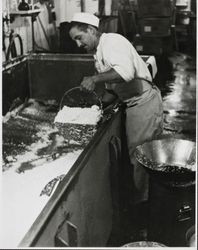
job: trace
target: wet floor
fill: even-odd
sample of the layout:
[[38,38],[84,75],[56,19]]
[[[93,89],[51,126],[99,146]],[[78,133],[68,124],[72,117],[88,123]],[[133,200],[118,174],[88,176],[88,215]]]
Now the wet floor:
[[195,141],[196,137],[196,72],[195,59],[190,56],[180,53],[175,53],[168,58],[168,59],[172,66],[172,78],[165,82],[165,86],[162,86],[162,90],[164,111],[164,133],[170,133],[178,137]]
[[[186,54],[176,52],[168,57],[162,57],[157,61],[158,69],[158,73],[156,77],[155,82],[161,91],[163,100],[164,114],[164,131],[162,137],[171,137],[195,141],[196,139],[196,59]],[[111,238],[108,246],[122,246],[130,242],[139,241],[144,241],[148,240],[147,224],[148,222],[148,203],[143,203],[134,208],[126,208],[121,217],[121,228],[117,229],[117,236]],[[129,200],[131,196],[128,194]]]

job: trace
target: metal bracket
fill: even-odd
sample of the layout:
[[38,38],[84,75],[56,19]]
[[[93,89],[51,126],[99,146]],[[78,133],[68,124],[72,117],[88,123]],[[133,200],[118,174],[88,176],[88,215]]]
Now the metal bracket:
[[179,214],[177,218],[179,222],[180,221],[181,223],[181,221],[185,221],[191,219],[191,213],[192,209],[191,209],[190,205],[184,204],[179,210]]
[[77,239],[77,227],[68,220],[69,216],[69,214],[67,213],[64,219],[59,226],[57,231],[55,235],[55,247],[77,247],[78,242]]

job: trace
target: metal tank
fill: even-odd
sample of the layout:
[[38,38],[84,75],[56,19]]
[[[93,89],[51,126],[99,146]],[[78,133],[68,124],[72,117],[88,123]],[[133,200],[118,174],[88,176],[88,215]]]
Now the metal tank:
[[[112,111],[106,115],[104,115],[103,120],[93,137],[87,145],[83,146],[83,150],[74,164],[59,184],[47,203],[37,217],[29,229],[21,239],[18,245],[20,247],[49,247],[72,246],[80,247],[87,246],[104,246],[106,245],[112,230],[113,219],[115,215],[115,195],[112,186],[116,184],[114,180],[115,172],[118,166],[112,166],[112,164],[119,161],[121,156],[120,149],[122,137],[121,112],[118,108],[116,112]],[[21,57],[11,61],[3,65],[3,110],[4,115],[18,108],[19,112],[24,109],[24,103],[30,98],[42,101],[50,99],[54,99],[59,103],[63,94],[66,90],[79,85],[80,81],[84,75],[94,74],[94,63],[92,55],[72,55],[32,54],[30,55]],[[3,148],[5,154],[13,151],[12,145],[13,141],[12,138],[16,138],[16,142],[23,140],[25,146],[29,143],[28,136],[34,133],[34,127],[29,118],[30,127],[25,125],[20,127],[18,122],[16,127],[3,125]],[[40,116],[40,125],[43,120],[49,123],[46,116]],[[6,223],[12,223],[11,220]]]
[[[60,182],[44,208],[38,214],[36,219],[29,228],[18,243],[18,247],[59,247],[63,246],[80,247],[102,247],[106,246],[113,229],[119,228],[119,191],[119,180],[122,175],[124,161],[122,148],[123,144],[123,120],[122,111],[119,106],[115,109],[113,104],[104,115],[101,123],[93,137],[88,144],[84,146],[82,152],[67,174]],[[2,84],[3,92],[3,115],[13,111],[22,112],[27,105],[29,99],[36,99],[44,106],[46,100],[55,100],[59,103],[65,91],[78,85],[84,76],[94,74],[94,61],[91,55],[38,54],[30,54],[11,60],[3,65],[3,80]],[[21,124],[17,121],[9,126],[3,125],[3,150],[5,155],[15,151],[17,154],[16,147],[23,140],[23,149],[31,143],[30,139],[31,135],[35,133],[35,126],[44,123],[52,124],[53,120],[54,111],[49,111],[52,113],[42,113],[33,123],[31,116],[23,117],[25,122]],[[146,61],[148,56],[142,57]],[[19,173],[25,171],[20,169]],[[97,89],[99,94],[101,89]],[[11,220],[6,223],[12,223]],[[122,172],[120,167],[122,164]],[[31,172],[31,168],[27,170]]]

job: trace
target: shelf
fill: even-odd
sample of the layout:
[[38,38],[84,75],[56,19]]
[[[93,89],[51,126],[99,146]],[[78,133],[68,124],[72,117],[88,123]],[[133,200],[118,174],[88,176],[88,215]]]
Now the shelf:
[[23,16],[23,17],[27,16],[25,17],[29,16],[31,17],[31,21],[32,25],[31,24],[32,30],[32,36],[33,52],[34,50],[35,43],[34,38],[34,27],[33,23],[36,19],[37,15],[42,11],[44,10],[40,9],[33,9],[35,10],[21,11],[19,10],[10,12],[10,22],[12,23],[17,16]]
[[19,11],[14,11],[10,12],[10,15],[17,16],[17,15],[24,16],[30,16],[37,15],[43,10],[41,9],[34,9],[36,10],[21,11],[17,10]]
[[177,4],[176,2],[176,7],[188,7],[188,4],[187,3],[185,4],[186,3],[182,4]]

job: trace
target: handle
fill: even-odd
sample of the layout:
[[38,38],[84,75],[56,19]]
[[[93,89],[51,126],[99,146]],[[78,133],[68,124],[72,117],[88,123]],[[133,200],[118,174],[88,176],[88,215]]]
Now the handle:
[[192,209],[191,209],[190,205],[186,204],[182,204],[184,205],[179,209],[179,213],[177,218],[179,222],[180,221],[181,223],[181,221],[185,221],[191,219],[191,213]]
[[67,94],[75,89],[79,89],[81,87],[75,87],[66,91],[61,99],[60,104],[60,111],[62,108],[62,103],[64,99]]
[[[73,88],[72,88],[66,91],[61,99],[60,104],[60,111],[62,108],[62,104],[64,99],[66,95],[76,89],[82,90],[81,89],[80,87],[75,87]],[[103,106],[102,108],[102,102],[100,98],[98,96],[94,90],[93,92],[90,93],[93,93],[95,95],[98,100],[100,104],[100,108],[102,111]]]

